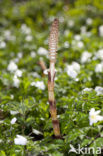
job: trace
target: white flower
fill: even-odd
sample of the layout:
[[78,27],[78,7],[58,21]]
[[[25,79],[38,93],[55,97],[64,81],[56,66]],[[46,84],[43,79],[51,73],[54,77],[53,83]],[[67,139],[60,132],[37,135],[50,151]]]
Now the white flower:
[[27,35],[25,39],[25,40],[29,42],[30,41],[32,41],[33,37],[31,35]]
[[92,108],[91,109],[89,113],[89,117],[90,125],[94,124],[92,123],[97,123],[98,121],[102,121],[103,120],[103,116],[98,115],[101,111],[100,110],[96,111],[94,110],[96,109]]
[[83,48],[84,45],[82,41],[79,41],[77,44],[78,48]]
[[80,72],[80,64],[76,62],[72,62],[73,69],[78,73]]
[[12,94],[10,95],[11,99],[14,99],[14,95]]
[[81,30],[81,34],[86,34],[86,26],[83,26],[79,29]]
[[20,84],[20,80],[18,79],[16,75],[14,75],[13,80],[13,86],[17,88],[18,88]]
[[95,90],[97,93],[97,95],[103,95],[103,87],[97,86],[96,85]]
[[26,24],[22,24],[21,27],[22,32],[25,34],[30,34],[31,33],[31,29],[29,27],[28,28]]
[[76,73],[78,72],[74,71],[72,66],[68,66],[67,73],[71,78],[76,78],[78,74]]
[[15,41],[16,37],[16,36],[11,35],[11,34],[10,30],[6,30],[5,29],[4,34],[5,39],[13,41]]
[[12,111],[11,109],[10,113],[11,115],[15,115],[19,113],[18,111]]
[[9,30],[5,30],[4,33],[4,38],[5,36],[8,40],[9,39],[11,35],[11,31]]
[[14,139],[14,143],[17,145],[26,145],[27,143],[27,139],[24,137],[20,135],[16,135],[18,136]]
[[73,62],[71,65],[67,65],[66,69],[67,73],[70,77],[75,79],[80,71],[80,66],[77,62]]
[[45,119],[41,117],[42,118],[40,118],[43,122]]
[[91,18],[87,18],[86,23],[87,25],[91,25],[93,21]]
[[77,78],[74,80],[78,82],[79,80],[79,78]]
[[92,88],[84,88],[82,92],[83,93],[88,92],[92,90]]
[[0,139],[0,143],[4,142],[2,141],[4,140]]
[[34,51],[30,51],[32,52],[30,54],[32,58],[35,58],[36,54]]
[[74,38],[75,40],[80,41],[81,40],[81,36],[79,35],[75,35]]
[[36,86],[36,82],[32,82],[31,85],[32,86]]
[[[48,75],[49,69],[46,69],[42,72],[46,75]],[[56,72],[57,72],[56,68],[55,71]],[[55,76],[55,78],[56,78],[56,77]]]
[[69,20],[68,22],[68,26],[71,27],[75,26],[74,25],[74,21],[73,20]]
[[15,76],[20,77],[22,77],[22,71],[18,69],[17,69],[15,73]]
[[10,62],[7,68],[8,71],[12,72],[16,71],[18,67],[17,66],[14,61],[10,61]]
[[6,47],[6,43],[3,41],[1,42],[0,43],[0,48],[5,48]]
[[102,38],[103,36],[103,25],[99,26],[99,34]]
[[46,89],[45,88],[44,82],[42,81],[36,81],[38,82],[33,82],[32,81],[31,86],[34,86],[42,90]]
[[22,58],[23,54],[24,53],[20,52],[17,54],[18,58]]
[[101,63],[96,65],[95,70],[96,73],[103,72],[103,62]]
[[11,124],[15,124],[15,123],[17,120],[17,118],[15,117],[11,120]]
[[99,50],[98,51],[96,54],[96,57],[102,60],[103,60],[103,49],[101,49]]
[[64,47],[67,48],[69,48],[69,44],[68,41],[65,41],[64,43]]
[[32,131],[34,134],[39,135],[43,133],[35,129],[32,129]]
[[86,93],[84,92],[88,92],[92,91],[92,88],[85,88],[82,90],[82,94]]
[[41,47],[38,49],[38,54],[41,55],[47,55],[48,53],[48,52],[45,48]]
[[49,69],[46,69],[42,72],[46,75],[48,75]]
[[82,53],[81,59],[81,63],[85,63],[89,61],[92,55],[92,54],[86,51]]
[[0,124],[2,124],[4,121],[5,120],[0,120]]

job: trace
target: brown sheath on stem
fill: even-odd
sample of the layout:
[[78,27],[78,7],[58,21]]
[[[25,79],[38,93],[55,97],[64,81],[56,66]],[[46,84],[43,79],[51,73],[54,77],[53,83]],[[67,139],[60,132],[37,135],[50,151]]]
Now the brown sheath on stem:
[[54,134],[56,138],[60,138],[60,133],[59,122],[57,118],[57,113],[55,100],[54,93],[54,86],[55,70],[56,54],[58,39],[58,26],[59,22],[58,19],[55,19],[53,22],[50,33],[49,42],[49,51],[50,61],[50,65],[48,75],[48,92],[49,100],[50,108],[50,112],[52,120],[53,126]]

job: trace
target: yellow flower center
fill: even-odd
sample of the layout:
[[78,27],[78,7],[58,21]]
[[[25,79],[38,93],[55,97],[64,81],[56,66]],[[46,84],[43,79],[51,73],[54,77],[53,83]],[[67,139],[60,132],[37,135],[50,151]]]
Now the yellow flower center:
[[92,120],[96,119],[96,116],[95,115],[91,115],[91,119],[94,119]]

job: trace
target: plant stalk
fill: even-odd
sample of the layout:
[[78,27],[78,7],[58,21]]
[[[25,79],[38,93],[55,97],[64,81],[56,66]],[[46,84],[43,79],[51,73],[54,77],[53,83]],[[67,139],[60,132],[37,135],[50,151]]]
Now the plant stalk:
[[55,19],[52,25],[49,39],[49,47],[50,61],[50,65],[48,73],[48,95],[50,107],[50,112],[52,120],[54,134],[56,138],[60,138],[60,131],[59,122],[57,118],[57,112],[55,99],[54,94],[54,86],[55,70],[56,54],[57,45],[58,39],[58,21],[59,20]]

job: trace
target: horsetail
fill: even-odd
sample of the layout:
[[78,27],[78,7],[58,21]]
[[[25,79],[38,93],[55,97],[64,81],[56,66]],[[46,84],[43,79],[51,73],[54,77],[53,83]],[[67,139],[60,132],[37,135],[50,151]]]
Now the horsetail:
[[54,134],[56,138],[60,138],[60,133],[59,122],[57,118],[57,112],[55,99],[54,94],[54,86],[55,70],[56,54],[58,39],[58,26],[59,22],[58,19],[56,19],[53,21],[53,25],[52,23],[49,39],[49,50],[50,66],[48,72],[48,96],[50,107],[50,112],[52,120]]

